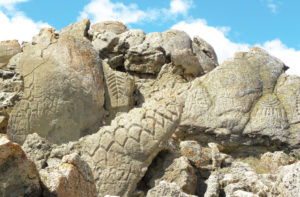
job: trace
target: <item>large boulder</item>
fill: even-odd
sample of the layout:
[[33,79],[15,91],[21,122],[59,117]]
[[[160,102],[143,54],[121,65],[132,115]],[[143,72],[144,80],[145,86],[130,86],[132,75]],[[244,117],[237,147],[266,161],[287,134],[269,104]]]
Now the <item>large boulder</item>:
[[92,25],[90,30],[89,31],[89,32],[92,36],[95,32],[105,33],[106,32],[112,32],[116,34],[120,34],[126,31],[127,31],[127,27],[122,23],[117,21],[106,21],[98,23]]
[[7,41],[1,41],[0,44],[0,67],[3,67],[7,65],[10,59],[11,58],[18,53],[22,52],[21,51],[21,48],[19,42],[16,40],[11,40]]
[[36,197],[40,196],[42,191],[40,185],[40,181],[39,174],[33,162],[30,161],[19,145],[9,140],[7,136],[0,134],[0,196],[10,197],[21,196],[29,196]]
[[182,106],[175,103],[172,97],[164,96],[164,99],[153,100],[144,104],[143,107],[132,109],[129,113],[118,116],[113,120],[110,126],[103,127],[95,134],[82,138],[79,143],[81,144],[81,153],[83,160],[87,162],[91,168],[96,182],[98,196],[113,195],[126,196],[130,196],[146,172],[148,167],[157,154],[162,150],[163,146],[160,146],[171,136],[179,122]]
[[28,134],[35,132],[54,143],[62,143],[77,139],[95,130],[101,123],[103,116],[104,93],[103,74],[101,63],[97,53],[93,48],[89,41],[78,39],[68,35],[64,36],[59,36],[54,33],[54,29],[43,29],[34,39],[34,43],[25,45],[20,61],[19,69],[21,74],[24,78],[24,94],[21,101],[15,106],[11,114],[8,133],[12,140],[22,144]]
[[59,33],[61,35],[68,35],[72,36],[76,38],[82,39],[84,38],[89,39],[88,31],[90,27],[90,21],[89,19],[85,19],[70,25],[60,30]]

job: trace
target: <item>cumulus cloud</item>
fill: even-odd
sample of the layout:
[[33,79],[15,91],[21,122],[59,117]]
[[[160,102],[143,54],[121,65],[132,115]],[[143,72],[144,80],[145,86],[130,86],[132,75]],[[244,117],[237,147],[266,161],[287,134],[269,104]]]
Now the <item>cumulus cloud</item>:
[[47,23],[39,22],[35,22],[31,19],[25,16],[23,13],[19,12],[15,13],[12,17],[7,16],[4,12],[0,11],[0,22],[1,26],[0,37],[0,41],[7,40],[12,40],[14,39],[19,40],[20,44],[23,41],[30,41],[34,35],[38,33],[39,32],[41,28],[49,26]]
[[205,40],[213,46],[218,56],[219,63],[220,62],[221,62],[228,58],[233,56],[236,51],[247,51],[249,48],[249,44],[243,43],[237,43],[231,42],[227,37],[226,39],[226,34],[230,31],[230,27],[218,27],[218,28],[207,25],[207,22],[203,19],[199,19],[189,22],[181,21],[173,26],[172,29],[176,29],[186,31],[192,38],[195,36],[199,36]]
[[91,18],[94,21],[116,20],[120,21],[126,24],[129,23],[134,23],[142,20],[146,17],[146,13],[143,11],[138,9],[138,7],[136,4],[132,4],[126,5],[122,3],[113,3],[109,0],[93,0],[88,4],[86,5],[80,15],[79,19],[87,18]]
[[[248,51],[251,46],[246,43],[240,43],[234,42],[228,39],[225,35],[229,34],[230,28],[228,27],[217,27],[209,26],[205,20],[200,19],[189,21],[190,22],[182,21],[174,25],[171,29],[177,29],[185,31],[193,38],[193,37],[198,35],[212,45],[217,53],[218,59],[221,64],[225,59],[233,57],[235,52],[242,51]],[[282,60],[286,65],[291,68],[286,72],[290,74],[295,74],[300,76],[300,52],[292,48],[289,48],[285,45],[278,39],[270,41],[260,44],[258,43],[257,45],[265,49],[272,55]]]
[[85,19],[83,18],[88,18],[92,19],[92,22],[98,22],[108,20],[115,20],[123,22],[124,24],[137,23],[147,21],[161,20],[161,19],[165,20],[181,14],[186,15],[188,11],[193,5],[193,0],[170,0],[170,8],[151,8],[144,10],[138,8],[137,4],[126,4],[119,2],[114,2],[114,3],[109,0],[91,0],[91,2],[84,7],[77,20]]
[[9,10],[10,10],[14,9],[14,5],[17,3],[29,1],[27,0],[0,0],[0,8],[3,7]]
[[280,4],[275,0],[266,0],[267,2],[267,6],[271,11],[273,13],[277,13],[278,4]]
[[193,1],[191,0],[172,0],[170,3],[170,9],[168,10],[170,13],[177,14],[187,14],[188,10],[192,7],[193,3]]

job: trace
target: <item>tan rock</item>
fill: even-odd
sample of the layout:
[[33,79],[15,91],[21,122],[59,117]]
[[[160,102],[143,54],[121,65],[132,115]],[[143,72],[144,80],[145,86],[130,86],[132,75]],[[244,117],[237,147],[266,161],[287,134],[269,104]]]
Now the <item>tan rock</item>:
[[103,73],[100,60],[97,53],[92,47],[89,41],[80,40],[70,36],[62,36],[58,38],[54,33],[54,29],[43,29],[39,35],[34,38],[36,44],[27,45],[20,59],[20,71],[24,78],[24,93],[21,101],[13,109],[9,123],[8,135],[15,141],[19,143],[23,143],[27,135],[34,132],[54,143],[62,143],[78,139],[96,129],[101,123],[103,115],[104,94]]
[[98,23],[92,25],[90,30],[89,32],[92,36],[94,32],[98,32],[102,33],[107,32],[112,32],[116,34],[120,34],[126,31],[127,31],[127,27],[123,24],[121,22],[113,21],[106,21]]
[[146,183],[149,188],[154,188],[152,187],[158,186],[161,181],[165,181],[171,183],[176,183],[180,188],[183,192],[190,194],[195,194],[196,185],[197,183],[197,179],[195,171],[191,165],[186,157],[182,157],[176,158],[170,153],[162,151],[154,160],[152,163],[143,179]]
[[77,197],[93,197],[97,196],[96,191],[96,187],[94,182],[94,178],[90,169],[85,162],[82,161],[78,155],[74,153],[74,154],[63,156],[61,163],[57,166],[48,167],[44,169],[40,170],[41,180],[46,188],[47,188],[44,193],[44,196],[51,196],[56,195],[62,197],[70,197],[68,196]]
[[25,154],[19,145],[10,141],[6,135],[0,135],[0,196],[5,196],[9,197],[18,196],[30,196],[37,197],[41,195],[41,192],[39,174],[33,162],[27,159]]
[[8,121],[8,117],[3,115],[0,115],[0,133],[5,134],[6,134],[7,130]]
[[12,40],[8,41],[1,41],[0,44],[0,67],[3,67],[7,65],[10,59],[11,58],[18,53],[22,52],[21,51],[21,48],[19,42],[16,40]]
[[135,189],[137,184],[142,178],[146,172],[148,167],[153,159],[163,148],[161,145],[171,136],[179,122],[182,107],[175,102],[174,98],[165,96],[164,99],[149,101],[142,106],[144,107],[132,109],[129,113],[118,116],[113,120],[110,126],[103,127],[95,134],[85,137],[80,140],[80,145],[83,149],[81,154],[83,159],[91,167],[94,177],[97,177],[96,182],[98,196],[113,195],[126,196],[130,196]]
[[69,35],[75,37],[75,38],[84,39],[84,38],[89,39],[88,31],[90,26],[90,21],[89,19],[85,19],[70,25],[66,27],[59,31],[59,34],[62,35]]
[[268,169],[269,169],[270,173],[275,173],[275,172],[280,166],[284,166],[289,165],[296,162],[296,159],[288,155],[281,151],[277,151],[273,153],[268,152],[262,155],[260,159],[261,159],[261,163]]
[[163,181],[159,183],[159,185],[155,187],[148,191],[146,197],[156,197],[160,196],[167,197],[197,197],[193,195],[189,195],[185,193],[181,190],[179,186],[178,186],[174,183],[170,183]]

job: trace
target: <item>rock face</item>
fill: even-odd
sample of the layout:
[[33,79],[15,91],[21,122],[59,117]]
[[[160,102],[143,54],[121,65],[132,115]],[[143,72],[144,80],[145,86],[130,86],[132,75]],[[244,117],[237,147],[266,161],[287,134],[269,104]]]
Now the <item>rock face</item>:
[[21,49],[20,45],[17,40],[14,40],[10,41],[1,41],[0,44],[0,68],[1,68],[7,65],[10,59],[11,58],[18,53],[22,52],[21,51]]
[[20,71],[24,79],[24,94],[22,99],[15,107],[11,114],[8,133],[12,140],[20,143],[24,142],[26,135],[35,132],[55,143],[61,143],[78,139],[82,136],[88,134],[94,128],[100,125],[103,115],[104,94],[103,75],[101,64],[96,52],[88,41],[80,40],[68,35],[59,37],[55,34],[53,29],[43,29],[39,35],[34,38],[34,44],[26,45],[20,59]]
[[39,174],[33,162],[27,159],[26,155],[18,144],[12,142],[4,135],[0,136],[0,195],[9,197],[18,196],[31,196],[36,197],[40,196],[42,190],[41,189],[39,181]]
[[[288,76],[284,73],[287,68],[285,64],[262,49],[254,47],[247,52],[239,52],[231,59],[226,60],[219,67],[215,50],[205,41],[198,37],[192,39],[184,31],[172,30],[161,33],[146,33],[141,30],[130,30],[124,24],[114,21],[108,21],[95,24],[90,27],[90,21],[86,19],[70,25],[56,33],[53,28],[45,28],[28,43],[22,43],[22,50],[16,40],[0,42],[0,196],[122,196],[126,197],[163,196],[187,196],[194,195],[207,197],[228,196],[260,196],[294,196],[300,193],[299,169],[300,147],[300,76]],[[1,133],[7,133],[11,140]]]

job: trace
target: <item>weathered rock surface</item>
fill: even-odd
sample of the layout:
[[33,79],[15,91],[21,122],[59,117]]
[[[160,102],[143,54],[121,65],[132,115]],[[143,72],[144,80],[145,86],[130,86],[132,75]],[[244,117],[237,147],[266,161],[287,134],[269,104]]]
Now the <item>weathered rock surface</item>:
[[261,161],[266,168],[272,173],[275,173],[277,169],[281,166],[289,165],[296,162],[295,158],[292,157],[288,155],[281,151],[279,151],[272,153],[268,152],[262,155],[261,157]]
[[44,188],[44,196],[55,196],[66,197],[70,196],[79,197],[86,196],[91,197],[95,197],[97,196],[96,192],[96,188],[93,175],[88,165],[83,161],[80,158],[76,153],[72,153],[74,154],[64,156],[61,161],[57,166],[53,166],[40,170],[41,180],[43,184]]
[[91,28],[89,32],[92,36],[95,32],[103,33],[108,32],[112,32],[116,34],[120,34],[126,31],[127,31],[127,27],[123,24],[121,22],[115,21],[106,21],[98,23],[97,23],[91,26]]
[[39,35],[34,38],[34,43],[26,45],[20,59],[20,72],[24,79],[24,94],[21,101],[15,106],[11,114],[8,133],[12,140],[22,144],[28,134],[35,132],[51,141],[55,143],[62,143],[77,139],[89,133],[100,125],[103,117],[104,92],[103,73],[100,61],[96,52],[88,41],[77,39],[71,36],[61,36],[58,38],[53,29],[43,29]]
[[97,177],[96,181],[98,196],[111,195],[129,196],[135,189],[137,184],[145,174],[148,167],[153,159],[163,147],[159,146],[166,141],[173,133],[180,119],[182,107],[174,102],[174,99],[171,98],[148,102],[141,108],[136,108],[132,110],[127,114],[123,114],[117,117],[112,121],[111,126],[102,127],[97,133],[83,138],[80,142],[83,148],[82,157],[91,167],[94,177]]
[[75,38],[84,39],[84,38],[89,39],[88,31],[90,26],[90,21],[89,19],[85,19],[83,20],[78,22],[70,25],[66,27],[59,31],[59,35],[69,35],[75,37]]
[[165,181],[161,181],[159,185],[148,191],[146,197],[156,197],[160,196],[169,197],[197,197],[193,195],[189,195],[185,193],[181,190],[179,186],[176,185],[176,183],[169,183]]
[[17,40],[11,40],[9,41],[1,41],[0,44],[0,68],[5,67],[8,63],[11,58],[18,53],[22,52],[21,51],[21,49],[20,45]]
[[158,186],[161,181],[165,181],[171,183],[176,183],[180,188],[183,192],[190,194],[195,194],[197,179],[195,171],[191,165],[186,157],[180,157],[176,158],[173,154],[166,152],[162,151],[153,161],[146,174],[143,179],[149,188],[154,188],[152,187]]
[[39,181],[39,174],[33,162],[28,159],[23,151],[19,145],[10,141],[7,136],[0,134],[0,196],[10,197],[19,196],[29,196],[36,197],[40,196],[41,192],[42,192]]

